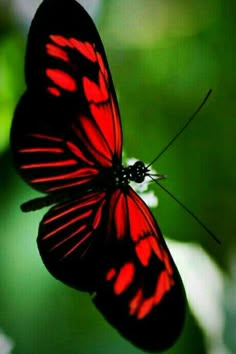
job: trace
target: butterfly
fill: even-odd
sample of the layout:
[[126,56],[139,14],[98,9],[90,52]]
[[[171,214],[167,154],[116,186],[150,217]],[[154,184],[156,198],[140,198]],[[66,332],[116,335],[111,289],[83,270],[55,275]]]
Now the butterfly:
[[37,242],[40,255],[48,271],[57,279],[71,287],[91,294],[93,303],[108,321],[125,337],[135,345],[147,351],[161,351],[173,345],[181,333],[184,321],[186,305],[185,291],[178,271],[152,213],[144,202],[129,185],[130,181],[143,182],[150,169],[141,161],[137,161],[134,165],[126,167],[122,166],[122,130],[116,94],[103,45],[94,23],[82,6],[74,0],[44,0],[36,12],[29,31],[25,62],[25,76],[27,88],[16,107],[11,132],[11,146],[15,165],[22,178],[32,187],[45,194],[41,197],[23,204],[21,209],[28,211],[50,206],[39,226]]

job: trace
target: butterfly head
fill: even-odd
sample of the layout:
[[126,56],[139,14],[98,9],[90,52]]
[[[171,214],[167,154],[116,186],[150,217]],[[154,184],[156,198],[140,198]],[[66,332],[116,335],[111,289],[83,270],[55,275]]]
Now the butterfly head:
[[137,161],[132,165],[127,167],[126,169],[129,181],[133,181],[137,183],[142,183],[147,175],[148,169],[142,161]]

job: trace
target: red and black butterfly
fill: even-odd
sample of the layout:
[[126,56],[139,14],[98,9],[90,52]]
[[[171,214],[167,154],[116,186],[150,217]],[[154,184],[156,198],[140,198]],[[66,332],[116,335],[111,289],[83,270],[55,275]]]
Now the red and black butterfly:
[[11,133],[11,143],[15,163],[22,177],[33,187],[47,195],[24,204],[21,209],[28,211],[54,204],[41,221],[37,241],[40,254],[45,265],[53,276],[69,286],[92,294],[94,303],[104,316],[119,332],[136,345],[144,350],[157,351],[163,350],[171,346],[179,336],[184,322],[186,299],[181,279],[158,226],[150,210],[143,201],[129,185],[129,181],[142,182],[148,174],[148,169],[141,160],[128,167],[122,167],[122,131],[117,100],[107,60],[101,40],[93,22],[84,9],[74,0],[44,0],[33,19],[28,38],[25,71],[27,89],[20,100],[15,112]]

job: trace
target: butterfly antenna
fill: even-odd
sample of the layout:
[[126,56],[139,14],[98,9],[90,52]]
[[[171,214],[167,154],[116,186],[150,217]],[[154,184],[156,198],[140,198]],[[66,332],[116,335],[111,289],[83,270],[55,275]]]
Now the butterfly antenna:
[[149,176],[152,180],[153,181],[162,189],[171,197],[188,213],[197,221],[210,236],[219,244],[221,244],[220,240],[215,236],[215,235],[202,221],[188,208],[179,200],[170,192],[161,184],[156,180],[149,175]]
[[188,120],[186,123],[181,129],[173,138],[160,152],[155,158],[147,167],[147,168],[154,164],[162,155],[174,142],[183,132],[187,127],[193,120],[204,105],[209,97],[212,91],[212,89],[210,89],[205,97],[202,102],[196,110]]

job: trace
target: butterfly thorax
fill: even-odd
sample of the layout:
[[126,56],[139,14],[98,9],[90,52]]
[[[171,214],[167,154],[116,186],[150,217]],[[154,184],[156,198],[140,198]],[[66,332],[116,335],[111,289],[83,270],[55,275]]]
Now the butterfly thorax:
[[112,173],[110,181],[109,185],[110,184],[113,188],[116,187],[123,187],[128,186],[131,180],[137,183],[142,183],[144,180],[147,173],[147,169],[142,161],[136,161],[133,165],[125,167],[121,165],[114,165],[112,169]]

